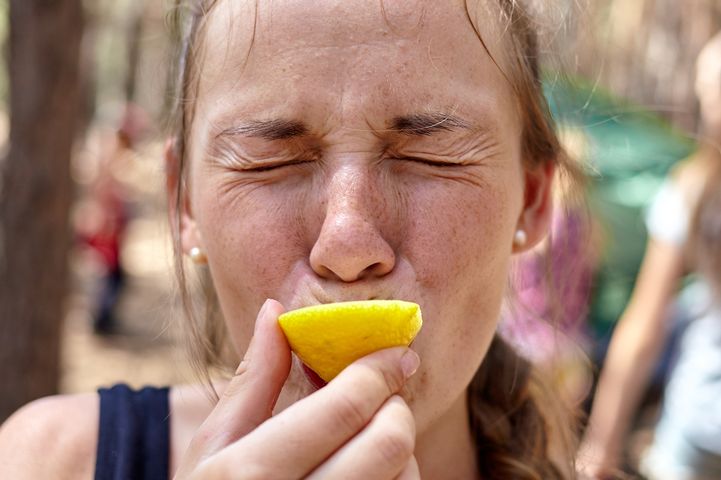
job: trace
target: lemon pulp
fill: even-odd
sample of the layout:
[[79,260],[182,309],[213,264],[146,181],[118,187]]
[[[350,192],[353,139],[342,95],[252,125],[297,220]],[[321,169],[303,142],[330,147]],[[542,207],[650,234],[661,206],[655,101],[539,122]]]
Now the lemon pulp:
[[287,312],[281,315],[278,321],[292,349],[303,362],[327,382],[334,378],[338,373],[355,360],[380,349],[409,345],[415,337],[422,325],[420,305],[410,302],[396,300],[368,300],[325,304],[307,307]]

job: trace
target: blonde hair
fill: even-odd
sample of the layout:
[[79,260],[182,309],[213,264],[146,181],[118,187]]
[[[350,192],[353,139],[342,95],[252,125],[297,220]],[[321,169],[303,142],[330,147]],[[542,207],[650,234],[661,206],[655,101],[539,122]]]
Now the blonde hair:
[[[479,467],[484,479],[557,479],[573,477],[573,448],[571,424],[533,367],[496,335],[487,355],[469,387],[469,420],[475,439]],[[551,162],[573,182],[582,177],[578,166],[568,161],[558,140],[542,89],[537,36],[530,15],[518,0],[491,0],[498,4],[507,26],[506,45],[510,62],[497,62],[483,38],[467,1],[466,14],[479,40],[513,88],[522,118],[522,150],[524,160],[531,166]],[[178,5],[174,12],[174,23],[180,30],[176,90],[177,103],[171,120],[176,140],[177,172],[169,172],[180,179],[178,191],[172,192],[179,213],[185,169],[188,133],[194,116],[194,102],[203,50],[203,34],[208,15],[218,0],[196,0],[187,10]],[[209,379],[208,367],[223,367],[228,348],[223,342],[226,337],[223,322],[219,320],[219,311],[210,279],[203,281],[206,297],[206,314],[201,318],[196,313],[189,294],[179,241],[179,221],[173,221],[178,279],[184,307],[190,328],[190,346],[195,364],[203,377]]]

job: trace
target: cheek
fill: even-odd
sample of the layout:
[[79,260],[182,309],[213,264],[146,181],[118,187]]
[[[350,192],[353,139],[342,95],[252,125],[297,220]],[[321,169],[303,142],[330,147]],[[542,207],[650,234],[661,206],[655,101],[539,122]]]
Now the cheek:
[[516,216],[512,214],[512,201],[502,189],[467,190],[466,194],[445,197],[440,191],[426,199],[416,199],[416,205],[427,207],[417,212],[417,219],[408,233],[409,242],[408,249],[409,262],[413,265],[424,301],[428,306],[429,326],[434,329],[433,337],[445,341],[444,349],[449,352],[475,348],[476,340],[494,330],[506,285]]
[[446,408],[466,388],[485,355],[496,329],[502,299],[506,288],[512,238],[521,204],[520,194],[517,199],[511,188],[469,187],[456,190],[434,191],[430,189],[420,190],[413,198],[413,221],[409,223],[407,253],[421,286],[424,320],[424,326],[414,346],[422,357],[423,365],[417,378],[411,383],[410,394],[422,429],[425,421],[436,416],[433,410]]
[[475,297],[483,297],[482,291],[499,282],[504,283],[511,251],[511,241],[520,208],[520,195],[518,200],[511,195],[512,189],[498,188],[491,186],[460,185],[454,188],[440,187],[418,189],[409,202],[413,207],[405,228],[406,254],[414,267],[418,280],[425,291],[432,293],[437,292],[445,297],[460,301],[471,293]]
[[[209,261],[209,265],[222,310],[232,328],[239,323],[245,326],[252,325],[259,309],[266,298],[276,298],[278,285],[282,284],[297,261],[307,257],[307,249],[302,240],[300,227],[303,223],[303,206],[305,202],[303,192],[295,187],[286,189],[271,185],[247,185],[224,189],[216,185],[208,185],[201,190],[207,193],[198,196],[196,213]],[[247,334],[233,335],[238,338],[246,338]]]

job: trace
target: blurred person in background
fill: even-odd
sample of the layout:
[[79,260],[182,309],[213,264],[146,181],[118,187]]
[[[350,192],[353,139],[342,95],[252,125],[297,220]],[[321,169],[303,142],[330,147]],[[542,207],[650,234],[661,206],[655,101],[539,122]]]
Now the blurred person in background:
[[[593,479],[611,478],[619,472],[628,432],[648,381],[674,327],[668,320],[688,322],[681,336],[675,364],[665,389],[662,408],[651,445],[642,455],[639,467],[641,473],[653,480],[708,480],[721,478],[721,92],[721,32],[702,49],[698,58],[695,87],[701,109],[703,141],[696,153],[676,168],[658,194],[647,215],[649,239],[641,270],[631,299],[614,333],[595,396],[587,430],[579,453],[578,464],[583,473]],[[692,271],[695,279],[676,296],[684,274]]]
[[94,303],[93,328],[96,333],[103,335],[114,333],[118,330],[117,307],[126,284],[126,274],[121,259],[125,231],[130,219],[128,191],[118,177],[131,159],[148,126],[147,116],[141,108],[129,102],[125,108],[120,125],[112,136],[101,138],[97,162],[97,169],[84,197],[80,201],[74,216],[77,241],[95,253],[95,257],[100,266],[100,287]]

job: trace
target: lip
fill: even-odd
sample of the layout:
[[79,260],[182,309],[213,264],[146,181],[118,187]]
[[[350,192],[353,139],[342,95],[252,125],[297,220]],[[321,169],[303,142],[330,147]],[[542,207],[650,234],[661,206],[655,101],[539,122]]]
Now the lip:
[[297,299],[297,300],[289,303],[288,311],[309,307],[329,304],[362,301],[385,300],[392,300],[396,298],[391,296],[370,295],[366,296],[362,295],[347,295],[343,296],[339,295],[331,295],[315,296],[315,295],[310,298]]
[[304,375],[305,373],[306,378],[316,391],[326,386],[328,383],[318,376],[319,375],[303,363],[301,363],[302,368]]
[[377,287],[354,285],[330,285],[322,286],[315,284],[309,284],[309,290],[310,296],[308,304],[327,304],[332,303],[365,300],[386,300],[396,298],[392,295],[389,295],[388,289],[381,289]]

